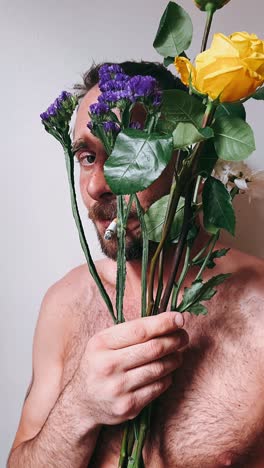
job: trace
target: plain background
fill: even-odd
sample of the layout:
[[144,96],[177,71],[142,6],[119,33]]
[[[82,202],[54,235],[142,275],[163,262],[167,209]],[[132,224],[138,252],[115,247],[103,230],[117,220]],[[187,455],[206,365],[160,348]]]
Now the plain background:
[[[68,89],[94,61],[119,61],[131,59],[160,60],[152,45],[162,12],[167,4],[167,0],[113,0],[109,2],[101,0],[66,0],[52,1],[28,0],[20,1],[1,0],[0,38],[1,42],[1,204],[1,303],[0,363],[1,367],[0,432],[1,436],[0,466],[4,468],[9,449],[16,430],[25,393],[31,377],[31,351],[33,334],[41,301],[48,287],[72,268],[84,261],[71,214],[63,155],[58,143],[44,131],[38,116],[63,89]],[[227,33],[244,30],[254,32],[263,38],[263,23],[264,7],[263,0],[233,0],[216,16],[213,31]],[[263,200],[249,205],[244,197],[237,204],[238,224],[237,239],[231,244],[245,251],[264,258],[264,222]],[[254,169],[264,169],[262,141],[263,131],[263,103],[254,101],[248,105],[248,119],[255,131],[257,150],[248,161]],[[180,4],[191,14],[195,28],[193,46],[190,51],[192,57],[199,51],[205,17],[190,0],[179,0]],[[82,210],[94,257],[99,259],[100,254],[95,235]]]

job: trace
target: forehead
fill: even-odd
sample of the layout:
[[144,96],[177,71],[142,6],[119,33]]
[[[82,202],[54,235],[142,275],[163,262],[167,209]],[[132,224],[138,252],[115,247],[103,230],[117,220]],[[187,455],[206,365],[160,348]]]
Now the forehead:
[[88,127],[87,129],[87,124],[90,119],[88,113],[90,105],[96,102],[100,92],[98,85],[96,85],[92,88],[91,88],[83,98],[78,108],[75,124],[74,133],[74,138],[75,140],[82,137],[86,134],[90,134]]

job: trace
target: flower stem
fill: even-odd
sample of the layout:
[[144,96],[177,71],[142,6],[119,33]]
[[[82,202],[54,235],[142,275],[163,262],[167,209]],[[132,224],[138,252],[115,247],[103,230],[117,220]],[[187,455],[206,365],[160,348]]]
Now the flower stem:
[[215,9],[215,4],[214,6],[213,2],[211,2],[207,4],[206,12],[207,10],[207,16],[206,23],[204,31],[203,39],[202,41],[201,52],[204,52],[206,49],[208,38],[210,31],[214,14],[216,10]]
[[149,429],[151,412],[152,405],[150,404],[142,410],[139,416],[139,432],[133,448],[133,451],[128,463],[127,468],[144,468],[144,464],[142,456],[142,452],[147,433],[148,429]]
[[198,273],[195,279],[195,281],[199,280],[201,277],[203,272],[207,265],[208,259],[209,259],[212,252],[219,237],[220,231],[220,230],[212,236],[210,240],[211,245],[209,250],[206,256]]
[[170,231],[170,230],[175,214],[180,198],[184,190],[186,181],[189,179],[191,173],[189,164],[185,162],[182,166],[180,173],[176,179],[176,183],[173,184],[167,212],[166,220],[163,227],[161,239],[151,261],[150,268],[149,280],[148,289],[148,299],[147,316],[152,315],[153,311],[154,301],[153,295],[154,285],[155,272],[157,263],[161,252],[162,251]]
[[136,206],[139,220],[140,221],[142,237],[143,245],[142,265],[141,274],[141,316],[144,317],[146,316],[147,298],[147,275],[148,259],[149,247],[149,243],[146,226],[144,219],[144,214],[142,208],[138,199],[137,195],[135,195]]
[[182,229],[180,235],[173,259],[171,272],[163,295],[160,302],[159,312],[162,312],[166,310],[177,273],[179,267],[185,244],[189,229],[191,224],[190,222],[192,218],[192,204],[193,194],[195,186],[193,180],[187,189],[187,192],[185,198],[184,216]]
[[190,267],[190,261],[189,263],[190,258],[191,246],[187,245],[185,254],[185,258],[183,268],[181,274],[177,283],[174,287],[170,310],[175,311],[177,307],[178,298],[179,292],[187,274]]
[[70,190],[71,204],[72,211],[78,232],[81,245],[83,251],[87,262],[90,273],[98,287],[102,297],[108,309],[114,323],[117,324],[117,317],[115,316],[113,306],[109,296],[106,291],[104,286],[99,276],[94,263],[92,259],[85,235],[80,215],[79,213],[76,195],[74,177],[74,168],[73,155],[71,149],[71,141],[69,136],[66,142],[63,142],[63,146],[64,150],[66,166]]
[[122,195],[118,195],[117,198],[117,231],[118,241],[117,264],[116,291],[116,307],[118,324],[124,322],[123,307],[124,294],[125,290],[126,272],[126,257],[125,253],[126,241],[126,218],[124,210],[124,205],[125,201]]

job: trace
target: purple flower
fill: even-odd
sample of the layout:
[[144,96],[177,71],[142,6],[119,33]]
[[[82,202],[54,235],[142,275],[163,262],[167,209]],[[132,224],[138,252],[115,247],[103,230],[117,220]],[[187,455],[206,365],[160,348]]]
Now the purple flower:
[[87,124],[88,129],[91,131],[93,130],[93,122],[91,121],[90,120]]
[[130,122],[129,127],[130,128],[140,130],[142,130],[142,126],[140,122],[136,121],[132,121],[134,122]]
[[157,91],[154,95],[152,104],[154,105],[152,106],[159,107],[161,105],[162,99],[162,93],[161,91]]
[[132,77],[127,84],[127,88],[130,90],[131,94],[133,97],[133,101],[136,101],[137,98],[143,97],[147,97],[154,93],[157,90],[158,86],[157,80],[151,76],[145,76],[137,75],[133,77]]
[[55,126],[55,121],[56,119],[56,124],[58,128],[65,128],[65,125],[67,125],[77,104],[77,98],[70,93],[66,91],[62,91],[62,92],[48,108],[46,111],[40,114],[40,118],[44,124],[51,124]]
[[99,86],[101,91],[103,92],[110,91],[114,91],[123,90],[126,84],[126,82],[130,79],[125,75],[121,75],[126,78],[119,80],[118,81],[117,76],[115,79],[111,79],[107,81],[103,81]]
[[121,84],[123,83],[125,84],[129,79],[129,77],[125,74],[120,66],[116,64],[106,64],[102,66],[101,66],[99,70],[99,87],[101,91],[116,90],[124,89],[122,88],[125,87]]
[[100,79],[102,74],[103,75],[107,73],[115,73],[113,74],[119,73],[123,73],[123,71],[120,65],[116,64],[105,64],[101,66],[99,70],[99,77]]
[[106,133],[107,132],[112,132],[117,133],[121,130],[120,129],[119,125],[114,122],[110,121],[108,121],[103,123],[103,127]]
[[46,111],[40,114],[40,116],[41,120],[44,121],[50,120],[49,119],[49,115],[47,111]]
[[109,106],[102,102],[98,102],[91,105],[90,108],[91,114],[99,116],[105,114],[110,110]]
[[118,101],[126,99],[130,100],[131,97],[130,92],[129,90],[122,90],[118,91],[107,91],[98,96],[98,102],[102,103],[113,104],[117,103]]
[[66,100],[72,96],[71,93],[70,93],[66,91],[62,91],[58,99],[61,101],[65,101]]

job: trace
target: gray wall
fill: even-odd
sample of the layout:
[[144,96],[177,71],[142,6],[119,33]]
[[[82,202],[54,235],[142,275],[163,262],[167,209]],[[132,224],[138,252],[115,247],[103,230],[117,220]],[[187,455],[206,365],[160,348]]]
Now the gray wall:
[[[71,216],[63,155],[57,142],[44,132],[39,120],[39,115],[63,88],[68,90],[93,61],[135,59],[159,59],[152,45],[160,16],[167,4],[166,0],[122,0],[102,1],[64,0],[52,1],[28,0],[20,1],[1,0],[0,34],[1,52],[1,165],[1,263],[2,267],[1,288],[1,318],[0,355],[1,374],[0,423],[1,444],[0,453],[0,466],[4,466],[8,451],[17,426],[23,399],[31,374],[31,353],[32,339],[41,299],[48,287],[70,269],[83,261],[83,257]],[[217,15],[213,30],[228,33],[238,30],[247,30],[263,37],[263,22],[264,6],[262,0],[247,2],[232,0],[230,4]],[[238,239],[231,243],[243,250],[264,257],[263,232],[263,201],[250,206],[238,204]],[[262,123],[262,102],[249,105],[248,117],[256,132],[257,150],[251,158],[249,163],[256,169],[264,168],[261,139]],[[178,0],[192,15],[195,27],[196,48],[192,48],[192,54],[196,53],[200,45],[204,17],[196,8],[191,0]],[[95,237],[87,221],[86,227],[92,240],[95,259],[100,255]]]

